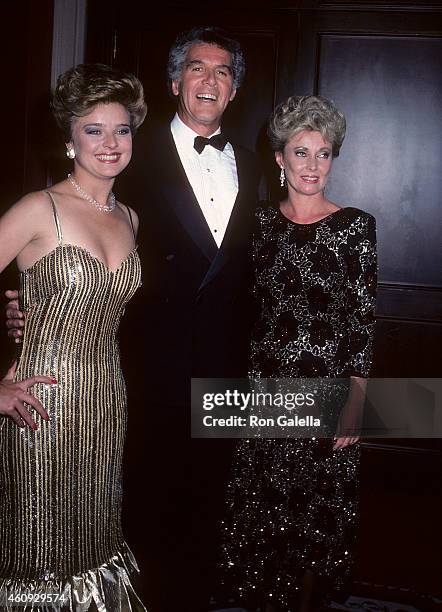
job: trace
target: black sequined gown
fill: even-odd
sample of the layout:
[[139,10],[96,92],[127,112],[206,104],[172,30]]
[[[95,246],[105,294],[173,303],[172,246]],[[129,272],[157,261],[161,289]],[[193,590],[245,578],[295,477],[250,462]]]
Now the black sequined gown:
[[[251,378],[367,377],[371,363],[377,271],[375,221],[371,215],[355,208],[343,208],[315,223],[304,225],[291,222],[272,204],[257,208],[254,244],[254,292],[258,302],[259,314],[253,331],[251,349]],[[223,527],[222,567],[227,587],[247,602],[272,600],[285,610],[291,610],[306,568],[324,577],[330,586],[341,587],[349,574],[352,563],[352,544],[357,516],[358,444],[333,452],[331,439],[244,440],[237,444],[227,496],[227,512]]]
[[17,427],[9,418],[0,421],[0,610],[35,610],[39,612],[62,609],[71,612],[146,612],[132,586],[131,575],[136,568],[135,560],[124,540],[121,524],[122,490],[122,461],[127,419],[126,390],[121,368],[117,339],[118,326],[126,305],[141,283],[141,267],[135,247],[116,270],[112,270],[82,247],[64,242],[55,202],[50,195],[58,246],[21,273],[21,306],[25,316],[23,344],[16,375],[18,381],[41,373],[56,379],[57,385],[36,385],[32,390],[48,412],[51,421],[46,422],[37,414],[38,430]]

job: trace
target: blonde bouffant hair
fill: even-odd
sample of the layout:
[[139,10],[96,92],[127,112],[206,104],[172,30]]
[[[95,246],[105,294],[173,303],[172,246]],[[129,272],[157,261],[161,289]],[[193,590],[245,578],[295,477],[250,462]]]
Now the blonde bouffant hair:
[[292,96],[278,106],[272,114],[270,118],[267,131],[273,151],[282,151],[289,140],[298,133],[305,130],[320,132],[323,138],[331,144],[333,157],[338,157],[341,146],[345,137],[346,125],[345,115],[336,108],[333,102],[324,97],[310,95],[308,96]]

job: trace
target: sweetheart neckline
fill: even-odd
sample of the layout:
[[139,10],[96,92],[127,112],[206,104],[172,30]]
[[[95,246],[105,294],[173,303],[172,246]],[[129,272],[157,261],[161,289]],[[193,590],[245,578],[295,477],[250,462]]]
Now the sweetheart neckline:
[[107,273],[114,275],[120,271],[124,264],[130,257],[132,254],[137,253],[138,245],[134,246],[125,258],[124,258],[116,269],[111,269],[99,258],[91,253],[87,248],[80,245],[68,243],[59,244],[50,251],[42,256],[30,266],[20,271],[20,274],[23,274],[32,270],[32,269],[58,250],[59,249],[64,247],[68,247],[77,249],[87,254],[91,258],[97,262],[105,269]]

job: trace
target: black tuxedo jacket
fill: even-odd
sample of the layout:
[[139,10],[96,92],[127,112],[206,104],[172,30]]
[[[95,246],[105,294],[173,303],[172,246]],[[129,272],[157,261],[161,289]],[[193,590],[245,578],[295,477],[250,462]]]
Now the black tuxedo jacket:
[[251,229],[260,173],[256,158],[251,152],[234,145],[239,183],[239,191],[221,247],[217,247],[182,166],[168,125],[148,129],[135,142],[134,158],[119,186],[118,195],[122,201],[134,207],[140,215],[139,249],[143,270],[143,285],[127,318],[133,332],[126,331],[121,341],[127,346],[129,341],[132,355],[137,354],[138,378],[141,371],[149,392],[149,397],[156,403],[179,406],[188,403],[191,377],[242,377],[246,375],[250,327],[253,319],[250,296],[251,278],[250,254],[251,250]]

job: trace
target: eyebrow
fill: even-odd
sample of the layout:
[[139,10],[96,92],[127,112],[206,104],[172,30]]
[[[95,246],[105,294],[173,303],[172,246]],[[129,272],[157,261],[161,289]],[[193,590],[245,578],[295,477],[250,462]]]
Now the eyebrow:
[[[325,150],[328,151],[332,149],[331,145],[329,146],[325,146],[320,148],[319,151]],[[309,148],[304,146],[295,146],[295,149],[298,149],[309,150]]]
[[[102,127],[107,124],[99,123],[89,123],[87,124],[86,124],[82,127]],[[119,127],[130,127],[130,125],[125,123],[121,123],[119,124],[115,124]]]
[[[192,65],[206,64],[205,63],[203,60],[194,59],[187,62],[186,65],[188,67]],[[221,65],[216,65],[215,68],[223,68],[227,70],[231,73],[232,73],[232,69],[231,66],[224,64],[219,64]]]

